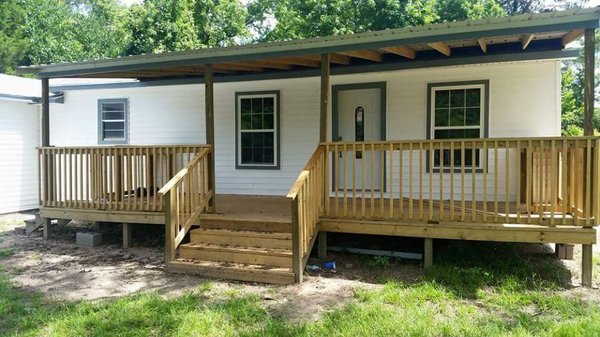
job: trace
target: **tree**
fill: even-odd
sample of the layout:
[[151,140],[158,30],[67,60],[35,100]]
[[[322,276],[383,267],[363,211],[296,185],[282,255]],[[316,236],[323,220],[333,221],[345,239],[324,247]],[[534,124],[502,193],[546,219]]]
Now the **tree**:
[[[561,88],[562,92],[561,109],[561,114],[562,134],[569,136],[583,135],[584,113],[584,85],[583,50],[579,57],[575,60],[563,61],[562,66]],[[594,111],[593,125],[595,130],[600,130],[600,108],[596,108]],[[596,43],[595,58],[596,65],[600,64],[600,44]],[[599,78],[595,78],[595,88],[598,89],[600,84]],[[600,102],[599,92],[595,92],[596,103]],[[600,41],[600,31],[596,35],[596,41]]]
[[256,0],[249,5],[249,24],[259,36],[258,40],[281,40],[322,36],[327,36],[421,25],[430,23],[480,18],[505,15],[503,9],[493,0],[412,0],[408,1],[384,0]]
[[26,53],[28,45],[23,33],[23,29],[25,18],[24,8],[14,1],[2,1],[0,5],[0,73],[13,73]]
[[248,37],[248,30],[246,26],[246,8],[237,0],[146,0],[143,4],[132,6],[129,16],[128,27],[132,35],[132,40],[127,50],[127,54],[134,54],[184,50],[208,47],[225,46],[235,44],[239,38]]

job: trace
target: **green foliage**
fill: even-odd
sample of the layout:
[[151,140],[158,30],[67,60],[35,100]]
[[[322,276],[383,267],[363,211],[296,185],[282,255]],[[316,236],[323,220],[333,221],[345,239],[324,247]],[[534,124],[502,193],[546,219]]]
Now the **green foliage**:
[[147,0],[141,5],[135,5],[130,9],[128,27],[132,34],[132,41],[126,52],[128,54],[134,54],[195,49],[203,47],[212,47],[232,45],[249,34],[246,24],[246,8],[237,0],[210,1],[194,0]]
[[367,266],[371,268],[384,269],[389,267],[390,265],[390,258],[386,256],[371,256],[367,261]]
[[[145,293],[113,299],[74,302],[51,300],[36,292],[26,291],[13,285],[8,273],[0,267],[0,335],[5,336],[285,336],[517,336],[597,336],[600,329],[600,307],[593,296],[560,293],[571,284],[569,271],[554,256],[541,254],[523,254],[512,244],[464,242],[453,242],[444,254],[437,258],[435,268],[422,279],[409,283],[389,282],[382,287],[355,288],[353,299],[347,304],[329,311],[315,321],[300,322],[286,318],[279,304],[262,300],[253,290],[245,291],[243,287],[227,290],[205,283],[177,297],[164,298],[155,293]],[[305,305],[302,297],[292,296],[284,305]],[[273,287],[272,291],[287,295],[289,289]]]
[[[286,39],[336,35],[427,24],[438,22],[472,19],[504,15],[502,8],[493,0],[415,0],[405,1],[383,0],[286,0],[282,1],[272,0],[257,0],[249,5],[249,21],[261,40],[286,40]],[[274,18],[276,25],[271,27]]]

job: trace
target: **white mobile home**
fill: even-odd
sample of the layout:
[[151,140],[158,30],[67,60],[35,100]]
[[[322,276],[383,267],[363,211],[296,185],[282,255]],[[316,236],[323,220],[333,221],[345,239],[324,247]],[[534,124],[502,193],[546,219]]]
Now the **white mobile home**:
[[[169,269],[220,277],[281,283],[301,281],[303,267],[318,234],[320,255],[325,253],[327,232],[339,232],[424,237],[426,265],[430,264],[432,238],[584,244],[584,280],[588,279],[600,201],[597,184],[599,139],[595,137],[560,138],[560,60],[577,56],[579,52],[564,47],[585,33],[587,61],[593,60],[593,35],[600,17],[600,10],[590,9],[406,28],[343,36],[29,67],[22,69],[42,76],[44,98],[50,90],[64,92],[65,103],[52,106],[43,98],[40,192],[42,217],[100,221],[157,223],[166,224],[166,255]],[[49,78],[81,78],[113,77],[137,79],[128,83],[49,86]],[[586,120],[590,119],[593,102],[593,63],[586,78]]]

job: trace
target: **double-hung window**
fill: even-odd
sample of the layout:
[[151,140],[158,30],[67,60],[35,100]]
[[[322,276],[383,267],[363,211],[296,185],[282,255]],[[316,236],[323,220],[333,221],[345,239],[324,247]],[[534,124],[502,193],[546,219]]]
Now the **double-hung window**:
[[[487,81],[480,81],[460,84],[429,84],[430,106],[430,139],[459,139],[486,138]],[[433,157],[433,164],[435,169],[449,169],[452,165],[452,159],[455,168],[463,164],[468,168],[474,167],[481,168],[481,152],[476,150],[465,149],[463,158],[461,150],[454,150],[453,157],[450,150],[444,149],[443,151],[435,150]]]
[[237,143],[237,156],[236,160],[238,168],[278,169],[279,165],[279,133],[278,129],[279,113],[279,91],[271,92],[243,93],[236,93]]
[[103,99],[98,101],[99,129],[99,144],[126,144],[128,141],[128,99]]

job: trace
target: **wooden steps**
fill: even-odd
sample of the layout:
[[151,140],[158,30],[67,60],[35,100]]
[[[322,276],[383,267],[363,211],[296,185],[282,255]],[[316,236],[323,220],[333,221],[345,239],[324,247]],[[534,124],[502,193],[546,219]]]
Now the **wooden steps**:
[[243,246],[282,249],[292,250],[291,233],[268,232],[250,231],[239,231],[224,229],[208,229],[200,228],[190,231],[191,242],[222,245]]
[[268,267],[260,265],[221,263],[212,261],[203,261],[184,259],[181,258],[167,264],[167,270],[173,272],[198,275],[210,278],[256,282],[276,284],[291,284],[294,280],[293,271],[289,268]]
[[179,246],[178,257],[175,261],[168,263],[167,267],[168,271],[196,274],[213,278],[281,284],[288,284],[293,283],[294,279],[292,268],[292,255],[291,224],[275,219],[245,219],[220,215],[204,215],[200,220],[201,227],[190,231],[190,242]]

